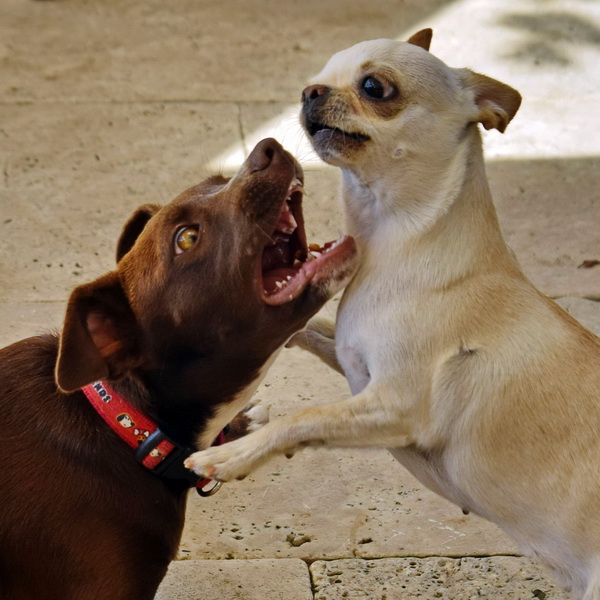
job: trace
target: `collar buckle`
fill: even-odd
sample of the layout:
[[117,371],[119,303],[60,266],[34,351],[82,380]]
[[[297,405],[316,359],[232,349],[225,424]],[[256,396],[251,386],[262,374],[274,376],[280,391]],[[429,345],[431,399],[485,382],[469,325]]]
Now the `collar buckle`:
[[[135,451],[134,456],[139,463],[144,464],[145,460],[153,451],[157,451],[158,446],[165,441],[173,446],[172,450],[151,470],[155,474],[166,479],[185,482],[188,487],[194,487],[200,496],[207,497],[214,495],[222,487],[222,482],[213,482],[212,486],[207,489],[212,480],[208,479],[201,479],[192,471],[186,468],[183,463],[185,459],[196,451],[179,445],[158,428],[144,440]],[[217,443],[224,443],[224,434],[220,434]]]
[[208,489],[204,489],[210,484],[211,480],[202,480],[197,483],[196,488],[197,493],[203,497],[208,497],[214,495],[222,487],[223,483],[219,481],[213,482],[213,486]]
[[194,450],[181,446],[169,438],[164,432],[158,428],[153,432],[139,445],[134,454],[137,461],[143,464],[145,459],[150,456],[153,451],[157,451],[158,446],[165,441],[169,442],[174,448],[151,470],[157,475],[172,480],[178,480],[187,482],[191,486],[195,486],[198,478],[193,472],[184,467],[183,462],[187,457],[193,454]]
[[[221,488],[221,482],[214,482],[210,488],[211,479],[200,479],[196,474],[184,467],[183,461],[196,451],[191,448],[178,444],[167,436],[153,421],[129,404],[129,402],[104,381],[97,381],[82,388],[83,393],[98,413],[115,433],[128,445],[134,449],[134,456],[138,462],[158,476],[171,481],[178,481],[196,489],[200,496],[211,496]],[[225,443],[225,430],[222,430],[214,444],[216,445]]]

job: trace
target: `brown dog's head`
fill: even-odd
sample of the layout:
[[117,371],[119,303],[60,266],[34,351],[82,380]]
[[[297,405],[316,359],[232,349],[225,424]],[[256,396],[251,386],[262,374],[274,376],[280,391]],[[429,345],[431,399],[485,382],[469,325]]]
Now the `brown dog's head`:
[[126,224],[118,244],[116,270],[91,283],[76,288],[69,300],[56,370],[57,383],[62,390],[73,391],[99,378],[117,379],[129,373],[163,373],[177,380],[176,385],[197,385],[197,375],[209,396],[224,396],[238,391],[279,347],[315,313],[331,295],[343,287],[353,273],[357,260],[354,240],[347,237],[326,246],[316,255],[308,252],[302,213],[303,173],[297,162],[274,139],[260,142],[234,177],[215,176],[188,190],[163,208],[148,205],[140,208]]
[[486,129],[495,128],[503,132],[519,108],[521,99],[519,93],[503,83],[465,69],[452,69],[428,52],[433,31],[426,29],[412,36],[407,43],[383,39],[363,42],[334,55],[311,85],[303,91],[301,120],[315,149],[323,160],[340,167],[351,167],[359,163],[372,162],[385,172],[392,160],[410,156],[427,156],[435,160],[437,155],[442,158],[455,150],[457,141],[470,123],[482,123]]

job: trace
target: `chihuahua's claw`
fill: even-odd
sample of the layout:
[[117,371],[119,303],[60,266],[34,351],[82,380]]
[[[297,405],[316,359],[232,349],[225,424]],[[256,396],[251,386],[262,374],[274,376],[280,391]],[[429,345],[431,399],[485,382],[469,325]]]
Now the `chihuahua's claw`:
[[242,478],[252,471],[256,464],[251,455],[252,449],[247,449],[246,438],[241,438],[235,441],[219,446],[214,446],[195,453],[186,459],[184,463],[185,467],[194,471],[197,475],[224,482]]

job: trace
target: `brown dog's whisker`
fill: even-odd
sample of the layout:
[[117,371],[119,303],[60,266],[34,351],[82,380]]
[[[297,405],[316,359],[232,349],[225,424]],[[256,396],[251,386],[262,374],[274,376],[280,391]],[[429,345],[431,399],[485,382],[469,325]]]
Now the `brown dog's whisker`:
[[9,442],[11,451],[0,468],[0,486],[3,491],[0,536],[0,593],[3,599],[26,598],[80,599],[152,598],[177,551],[184,520],[187,491],[194,487],[202,497],[214,494],[221,486],[204,478],[223,479],[218,462],[189,471],[190,455],[224,440],[227,428],[241,436],[268,424],[268,411],[253,407],[242,414],[281,347],[352,277],[358,262],[355,240],[345,236],[321,258],[308,262],[302,210],[303,173],[299,163],[272,138],[258,143],[234,177],[214,176],[189,189],[165,206],[150,204],[140,207],[125,225],[117,245],[116,269],[75,289],[69,298],[62,333],[29,338],[0,350],[0,436]]

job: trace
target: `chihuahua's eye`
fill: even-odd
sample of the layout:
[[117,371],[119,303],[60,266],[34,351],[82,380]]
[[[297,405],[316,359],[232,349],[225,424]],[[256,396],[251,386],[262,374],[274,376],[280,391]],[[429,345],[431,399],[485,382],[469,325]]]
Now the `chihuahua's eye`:
[[395,92],[395,88],[389,84],[382,82],[378,79],[372,76],[367,76],[362,83],[362,90],[364,94],[370,98],[377,99],[385,99],[393,96]]
[[198,240],[199,236],[199,231],[197,227],[191,227],[187,226],[179,229],[175,236],[175,245],[174,243],[175,254],[180,254],[192,248]]

